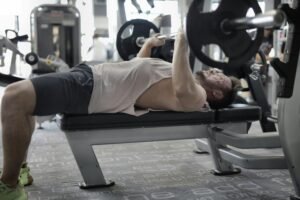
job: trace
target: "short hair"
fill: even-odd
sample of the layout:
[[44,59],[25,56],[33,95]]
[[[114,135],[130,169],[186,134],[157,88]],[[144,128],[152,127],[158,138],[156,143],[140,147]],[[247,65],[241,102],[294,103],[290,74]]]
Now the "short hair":
[[209,99],[207,100],[209,104],[210,108],[215,109],[220,109],[226,107],[231,104],[233,103],[236,98],[237,94],[237,92],[241,90],[241,83],[239,79],[233,76],[227,76],[230,78],[232,86],[230,89],[223,91],[223,98],[219,99],[209,100]]

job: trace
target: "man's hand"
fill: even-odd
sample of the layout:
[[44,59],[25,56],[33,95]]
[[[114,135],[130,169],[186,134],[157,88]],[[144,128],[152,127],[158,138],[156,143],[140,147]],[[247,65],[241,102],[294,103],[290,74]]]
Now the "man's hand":
[[165,44],[165,40],[167,39],[163,38],[159,38],[157,37],[161,35],[159,34],[155,34],[155,35],[147,39],[144,45],[149,45],[150,48],[162,46]]
[[161,34],[157,34],[147,39],[137,55],[137,57],[151,57],[151,52],[152,48],[161,46],[165,44],[165,38],[159,38],[157,37]]

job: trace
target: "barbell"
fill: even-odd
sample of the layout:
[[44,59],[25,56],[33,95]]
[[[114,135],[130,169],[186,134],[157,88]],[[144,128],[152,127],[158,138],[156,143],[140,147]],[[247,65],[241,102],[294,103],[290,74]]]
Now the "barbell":
[[[167,40],[170,39],[174,39],[177,34],[177,32],[173,32],[175,33],[168,34],[158,35],[157,38],[159,39],[163,39]],[[137,46],[142,47],[144,43],[145,43],[148,38],[142,37],[138,37],[136,40],[136,42]]]
[[[229,34],[233,31],[240,30],[245,30],[253,28],[273,28],[280,27],[285,21],[285,16],[283,12],[279,10],[273,10],[264,14],[260,14],[255,16],[256,17],[248,17],[235,19],[231,20],[225,19],[220,23],[221,31],[222,29],[223,33]],[[177,32],[173,32],[175,33],[166,34],[157,36],[158,39],[172,39],[176,38]],[[148,38],[142,36],[136,38],[136,44],[138,47],[142,47],[145,42]]]
[[222,29],[224,33],[230,33],[231,31],[244,30],[250,29],[253,28],[279,28],[284,24],[286,20],[286,16],[284,12],[280,10],[272,10],[263,14],[259,14],[254,17],[248,17],[233,19],[231,20],[225,19],[220,23],[221,29]]
[[[234,71],[252,58],[258,50],[263,38],[263,28],[277,28],[285,23],[286,17],[282,11],[276,10],[262,14],[257,0],[222,0],[216,10],[212,12],[203,12],[203,9],[205,0],[194,0],[190,6],[187,16],[186,25],[186,35],[190,48],[198,59],[207,65],[220,68],[224,70],[229,67]],[[121,27],[117,35],[117,48],[120,55],[124,60],[128,60],[136,56],[141,47],[152,34],[159,32],[159,29],[152,23],[146,20],[136,19],[127,22]],[[205,45],[216,44],[222,49],[227,59],[225,62],[217,61],[212,59],[203,52]],[[163,48],[165,54],[172,54],[174,46],[166,45],[169,48],[162,47],[153,49],[151,56],[156,57],[162,57],[161,52]],[[157,38],[171,40],[176,36],[176,32],[169,35],[161,35]],[[246,30],[256,28],[255,38],[250,35]],[[255,17],[246,17],[247,13],[251,9],[254,11]],[[122,37],[126,29],[129,36]],[[127,30],[130,26],[132,30]]]
[[[245,30],[253,28],[276,28],[281,26],[285,21],[285,16],[283,12],[279,10],[273,10],[264,14],[260,14],[255,16],[256,17],[248,17],[229,20],[228,19],[224,19],[220,24],[221,29],[224,33],[229,34],[233,31],[240,30]],[[157,36],[158,39],[173,39],[177,36],[177,32],[173,32],[175,33],[165,34]],[[146,38],[142,36],[136,38],[136,44],[138,47],[142,47],[145,42],[148,38]]]

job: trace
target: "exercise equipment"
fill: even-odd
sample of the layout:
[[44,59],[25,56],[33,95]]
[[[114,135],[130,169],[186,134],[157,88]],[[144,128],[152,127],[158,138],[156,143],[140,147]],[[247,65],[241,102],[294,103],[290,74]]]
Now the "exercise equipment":
[[17,46],[18,42],[26,41],[28,40],[28,36],[27,34],[23,35],[19,35],[17,31],[10,29],[6,29],[5,32],[6,38],[10,40],[11,42]]
[[[142,47],[145,42],[148,38],[141,37],[137,37],[136,41],[136,45],[140,47]],[[156,37],[159,39],[174,39],[174,37],[175,37],[177,33],[172,33],[168,35],[160,35]]]
[[[174,45],[175,39],[174,39],[177,33],[172,33],[170,34],[160,35],[156,37],[160,39],[165,39],[165,44],[160,47],[159,48],[158,57],[166,61],[171,62],[172,62],[174,49]],[[143,47],[142,46],[148,38],[140,37],[138,37],[136,41],[136,42],[139,47]]]
[[255,28],[280,28],[285,21],[286,19],[285,13],[280,10],[272,10],[267,12],[263,14],[258,14],[254,17],[248,17],[229,20],[230,19],[224,19],[221,23],[221,28],[225,33],[229,34],[233,31],[241,30],[245,30]]
[[[207,137],[215,126],[227,126],[223,123],[230,122],[228,125],[233,129],[234,126],[241,131],[246,131],[248,121],[254,121],[259,119],[260,115],[260,110],[259,106],[238,105],[228,108],[217,110],[212,110],[201,112],[194,112],[186,113],[182,112],[160,111],[154,111],[138,117],[122,113],[111,114],[107,113],[101,113],[85,115],[64,114],[60,120],[61,129],[65,132],[69,144],[71,148],[80,171],[84,182],[80,184],[80,187],[86,189],[96,187],[105,187],[114,185],[114,182],[105,180],[103,173],[95,155],[92,146],[97,145],[143,142],[171,140],[188,139]],[[277,160],[266,164],[272,167]],[[230,162],[227,169],[234,169]],[[226,162],[224,159],[219,162]],[[261,166],[265,164],[261,162]],[[286,166],[278,166],[282,168]],[[255,143],[254,139],[252,142]]]
[[33,66],[39,63],[41,63],[46,66],[48,66],[48,69],[40,70],[42,69],[35,69],[31,72],[38,74],[53,72],[66,72],[70,69],[68,65],[61,59],[60,58],[53,55],[49,55],[45,58],[41,58],[36,54],[34,52],[30,52],[32,53],[28,53],[25,57],[25,60],[28,64]]
[[[81,62],[81,42],[80,19],[80,14],[76,7],[69,5],[48,4],[44,4],[37,7],[32,10],[31,15],[31,30],[32,52],[36,52],[39,56],[44,58],[50,55],[54,55],[60,58],[66,62],[70,67],[72,67]],[[37,66],[38,69],[49,68],[40,62]]]
[[16,56],[19,55],[22,59],[24,55],[18,50],[17,45],[16,45],[18,41],[24,40],[25,37],[27,40],[27,35],[25,35],[21,37],[16,36],[13,40],[11,40],[5,37],[0,35],[0,66],[4,66],[4,59],[3,52],[7,51],[5,50],[7,49],[11,50],[13,54],[12,55],[10,67],[10,70],[9,74],[15,74],[16,70]]
[[[245,134],[238,140],[234,137],[238,134],[224,129],[221,125],[228,122],[232,123],[237,122],[243,123],[260,118],[260,108],[253,106],[244,107],[239,105],[218,110],[212,110],[205,112],[184,113],[174,112],[151,112],[138,118],[124,114],[119,114],[64,115],[61,122],[61,127],[66,134],[69,143],[84,180],[83,188],[114,185],[112,181],[107,183],[97,160],[94,154],[92,146],[96,144],[112,144],[136,142],[198,138],[204,137],[208,139],[210,149],[217,174],[220,172],[230,174],[235,173],[239,173],[239,170],[234,168],[232,164],[233,160],[242,166],[246,165],[255,168],[284,168],[289,167],[296,193],[291,199],[300,199],[300,158],[298,154],[298,149],[300,144],[299,129],[299,108],[300,88],[300,70],[297,69],[299,65],[300,45],[300,17],[300,8],[298,4],[296,9],[291,8],[286,4],[281,9],[285,14],[291,26],[289,32],[285,56],[285,62],[281,62],[278,58],[272,61],[272,65],[278,73],[280,77],[279,88],[279,130],[285,157],[271,157],[268,159],[261,159],[261,157],[251,157],[241,160],[240,157],[232,156],[234,151],[230,150],[226,145],[235,146],[239,148],[264,148],[266,147],[271,148],[280,146],[280,141],[272,134],[260,135],[265,138],[264,143],[260,143],[261,139]],[[232,6],[230,3],[235,2],[235,7],[239,7],[239,1],[223,1],[221,3],[227,2],[228,6]],[[201,127],[201,124],[208,124],[208,126]],[[248,39],[246,43],[250,44]],[[287,165],[284,161],[287,160]],[[252,56],[257,52],[255,51]]]
[[27,40],[28,36],[26,35],[19,36],[16,31],[8,30],[9,29],[5,31],[7,36],[7,33],[12,31],[16,35],[10,39],[4,36],[0,36],[0,67],[5,66],[4,60],[5,58],[3,54],[7,49],[11,51],[12,51],[11,62],[9,68],[9,73],[7,74],[0,73],[0,84],[1,86],[5,86],[11,83],[18,81],[23,80],[23,78],[15,76],[16,70],[16,57],[18,54],[22,60],[24,55],[24,54],[18,50],[17,46],[17,42]]
[[[285,22],[285,15],[280,11],[276,11],[265,14],[260,14],[261,10],[257,1],[255,0],[246,0],[242,1],[238,0],[222,0],[216,10],[212,12],[203,12],[204,0],[194,0],[188,10],[186,28],[189,45],[195,56],[205,64],[209,66],[235,71],[235,70],[245,63],[249,61],[258,50],[263,37],[263,27],[279,27]],[[203,52],[203,46],[212,44],[217,44],[223,51],[228,60],[223,62],[212,59]],[[256,36],[253,39],[247,32],[247,30],[252,28],[257,28]],[[246,15],[251,8],[257,16],[248,19]]]
[[[147,38],[151,36],[151,34],[159,33],[159,29],[152,23],[146,20],[140,19],[136,19],[125,22],[118,31],[117,37],[116,44],[118,52],[120,56],[123,60],[129,60],[135,57],[141,48],[138,44],[137,41],[141,38]],[[158,48],[154,48],[152,51],[152,55],[153,57],[157,57],[159,53]]]
[[[117,40],[116,44],[119,54],[123,60],[129,60],[135,57],[147,39],[156,33],[159,33],[159,29],[152,23],[146,20],[140,19],[134,19],[124,23],[118,32],[117,36]],[[172,33],[156,36],[160,39],[165,39],[166,41],[165,45],[158,47],[152,49],[151,57],[160,58],[170,62],[172,61],[174,46],[174,38],[177,33]]]
[[172,62],[174,50],[174,46],[175,40],[173,39],[166,39],[164,45],[160,47],[160,52],[159,57],[164,60],[170,62]]
[[[300,15],[300,6],[298,1],[293,1],[293,9],[287,4],[281,5],[280,9],[272,13],[280,13],[284,12],[284,15],[280,14],[280,18],[284,16],[289,24],[289,29],[287,39],[287,44],[285,49],[284,60],[283,62],[276,58],[270,62],[280,77],[278,84],[278,95],[279,99],[278,116],[278,123],[281,146],[283,149],[287,163],[287,166],[291,175],[295,190],[295,195],[290,197],[293,200],[300,199],[300,159],[298,153],[298,149],[300,144],[299,129],[299,109],[300,87],[299,89],[300,81],[299,58],[300,52],[300,23],[299,19]],[[222,165],[215,165],[220,169],[226,169],[226,164],[220,163],[220,156],[228,159],[232,155],[233,151],[225,152],[221,144],[236,146],[245,146],[236,142],[236,136],[228,131],[225,135],[220,135],[220,130],[216,129],[216,133],[211,134],[208,142],[214,156],[213,162]],[[237,164],[242,165],[248,163],[253,160],[253,156]],[[217,67],[232,67],[224,64],[222,65],[214,65]],[[246,139],[245,144],[249,145],[249,141]],[[215,152],[216,147],[222,148]],[[232,158],[240,158],[240,156],[236,156]],[[271,135],[272,140],[276,138]],[[238,7],[237,3],[234,7]],[[286,20],[279,20],[283,22]],[[264,133],[263,136],[267,136]],[[265,145],[270,143],[264,143]]]
[[289,26],[283,61],[283,62],[277,58],[271,61],[271,64],[279,75],[278,92],[279,101],[278,112],[278,125],[282,146],[288,165],[295,191],[295,195],[291,196],[291,200],[300,200],[300,158],[298,153],[300,144],[300,137],[299,135],[300,125],[299,121],[300,117],[299,109],[300,105],[300,65],[299,61],[300,53],[300,6],[299,1],[293,1],[292,9],[288,4],[281,5],[280,9],[285,12]]

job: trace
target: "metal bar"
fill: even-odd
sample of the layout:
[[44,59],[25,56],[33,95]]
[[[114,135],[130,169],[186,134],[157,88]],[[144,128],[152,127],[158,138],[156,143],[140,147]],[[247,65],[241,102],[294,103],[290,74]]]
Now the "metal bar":
[[254,28],[278,28],[282,26],[286,20],[286,16],[284,12],[280,10],[272,10],[265,13],[256,15],[255,17],[248,17],[229,20],[230,19],[226,19],[221,22],[221,27],[224,31],[225,32],[230,32],[236,30],[244,30]]
[[[166,34],[162,35],[157,36],[158,39],[173,39],[177,34],[177,32],[173,32],[175,33],[172,33],[165,35]],[[142,37],[138,37],[136,40],[136,42],[137,46],[142,47],[145,42],[148,38]]]

